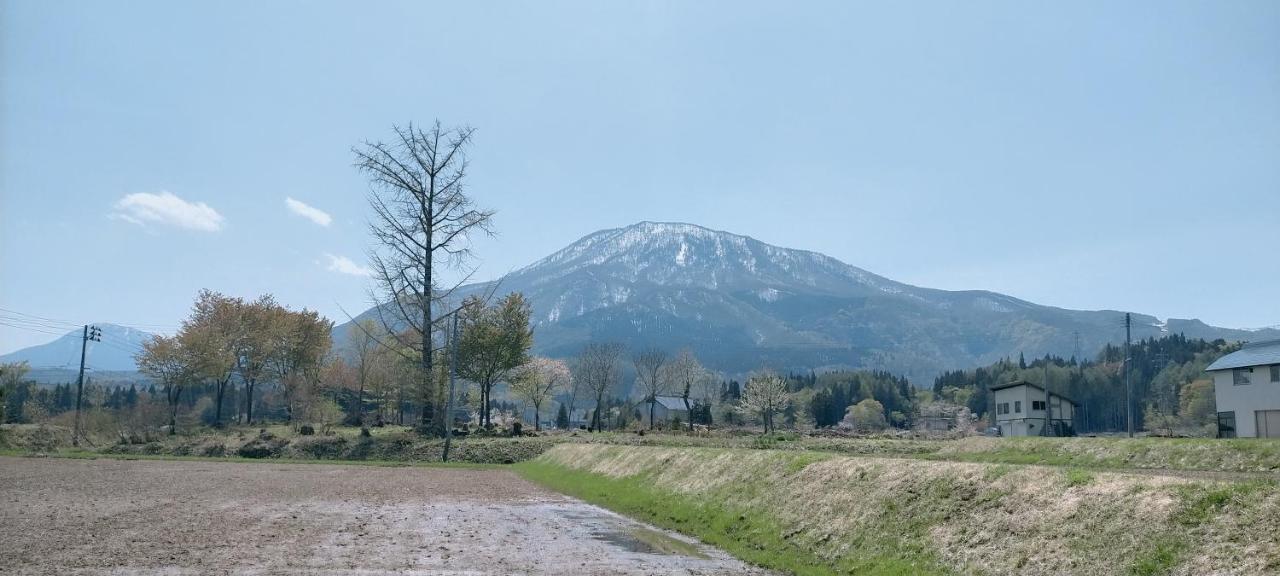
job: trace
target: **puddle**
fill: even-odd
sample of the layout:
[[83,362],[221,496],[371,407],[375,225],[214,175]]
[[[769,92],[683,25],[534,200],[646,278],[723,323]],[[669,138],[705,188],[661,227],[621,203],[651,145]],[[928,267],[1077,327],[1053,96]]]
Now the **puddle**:
[[679,555],[702,559],[708,559],[707,555],[701,552],[696,546],[651,529],[641,527],[632,529],[628,531],[607,531],[594,533],[592,537],[631,552],[646,554]]
[[628,552],[644,554],[680,556],[702,559],[709,558],[697,545],[600,510],[575,508],[559,510],[561,516],[572,521],[587,530],[593,539],[610,544]]

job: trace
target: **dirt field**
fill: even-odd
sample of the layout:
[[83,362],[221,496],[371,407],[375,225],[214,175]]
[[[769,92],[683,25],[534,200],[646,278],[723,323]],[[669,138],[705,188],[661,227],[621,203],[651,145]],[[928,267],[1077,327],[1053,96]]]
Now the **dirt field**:
[[659,574],[763,574],[721,552],[539,488],[508,471],[296,464],[0,458],[0,572],[22,574]]

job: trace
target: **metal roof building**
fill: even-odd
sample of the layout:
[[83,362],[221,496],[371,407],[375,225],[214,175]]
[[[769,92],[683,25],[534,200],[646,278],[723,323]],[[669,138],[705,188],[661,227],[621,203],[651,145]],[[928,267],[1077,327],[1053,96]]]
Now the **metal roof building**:
[[1215,371],[1246,367],[1280,364],[1280,339],[1248,343],[1240,350],[1223,356],[1208,366],[1205,371]]

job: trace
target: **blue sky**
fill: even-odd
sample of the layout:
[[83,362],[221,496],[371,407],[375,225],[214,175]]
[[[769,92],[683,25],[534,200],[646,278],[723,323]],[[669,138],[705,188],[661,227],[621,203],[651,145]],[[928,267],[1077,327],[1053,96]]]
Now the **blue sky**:
[[[1280,325],[1280,2],[572,2],[568,3],[68,2],[0,1],[0,308],[72,322],[115,322],[162,330],[176,326],[201,287],[249,297],[268,291],[290,306],[315,308],[338,320],[367,306],[365,181],[352,168],[351,145],[388,136],[392,123],[433,121],[475,126],[471,190],[479,204],[496,209],[498,237],[477,242],[479,278],[497,277],[595,230],[646,220],[686,221],[753,236],[773,244],[817,250],[896,280],[948,289],[986,288],[1061,307],[1125,309],[1237,327]],[[0,326],[0,352],[52,339],[50,335]],[[299,215],[289,198],[322,212]]]

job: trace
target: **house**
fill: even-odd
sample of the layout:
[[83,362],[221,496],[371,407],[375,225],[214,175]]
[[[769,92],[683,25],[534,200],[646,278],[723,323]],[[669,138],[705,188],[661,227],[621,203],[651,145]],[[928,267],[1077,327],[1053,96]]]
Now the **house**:
[[1240,350],[1226,355],[1209,365],[1205,370],[1213,377],[1216,401],[1219,437],[1280,438],[1280,340],[1271,340],[1244,345]]
[[1046,434],[1045,428],[1046,418],[1046,392],[1043,387],[1026,381],[1017,381],[990,387],[991,401],[995,409],[995,422],[1002,436],[1074,436],[1073,424],[1076,405],[1072,400],[1055,393],[1048,394],[1048,416],[1052,424]]
[[656,396],[653,415],[654,422],[659,423],[666,423],[676,419],[684,423],[689,422],[689,414],[682,397],[670,396]]

